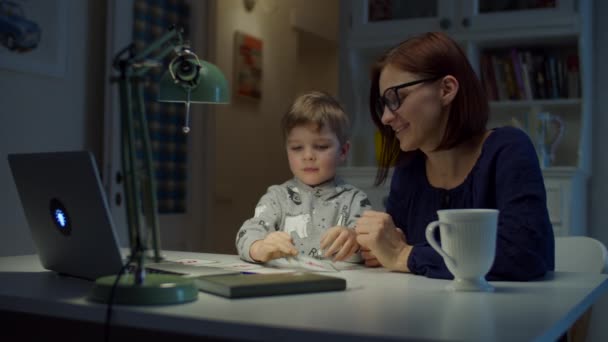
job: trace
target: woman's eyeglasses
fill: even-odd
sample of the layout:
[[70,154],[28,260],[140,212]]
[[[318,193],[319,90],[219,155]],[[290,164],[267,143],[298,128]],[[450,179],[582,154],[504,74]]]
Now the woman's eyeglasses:
[[399,95],[398,91],[403,88],[411,86],[425,82],[434,81],[439,79],[444,76],[437,76],[404,83],[393,87],[388,88],[384,91],[383,95],[378,98],[376,102],[376,114],[381,118],[383,114],[385,106],[386,108],[387,106],[389,110],[393,112],[397,110],[402,104],[402,99]]

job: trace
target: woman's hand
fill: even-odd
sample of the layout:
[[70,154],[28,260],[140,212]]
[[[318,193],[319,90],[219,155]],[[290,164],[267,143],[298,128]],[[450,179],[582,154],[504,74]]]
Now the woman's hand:
[[[372,267],[377,267],[382,266],[378,260],[375,256],[369,249],[361,247],[361,255],[364,261],[365,266]],[[405,236],[402,230],[398,228],[394,228],[401,237],[401,238],[405,243]]]
[[332,257],[332,261],[342,261],[347,259],[359,250],[359,245],[356,240],[357,234],[353,229],[341,226],[335,226],[326,231],[321,238],[320,242],[320,246],[323,251],[323,255],[326,257]]
[[362,247],[361,250],[361,254],[362,258],[364,261],[364,265],[370,267],[378,267],[382,266],[380,263],[370,250]]
[[365,211],[358,220],[356,226],[357,238],[357,242],[361,245],[362,253],[366,265],[371,266],[377,266],[381,265],[391,270],[405,272],[409,272],[407,265],[407,261],[412,247],[405,242],[405,237],[402,231],[394,225],[391,216],[383,212],[371,211]]
[[262,240],[254,241],[250,248],[249,252],[252,259],[258,262],[265,262],[282,257],[295,256],[299,253],[293,244],[291,236],[287,233],[282,231],[277,232],[273,232],[269,234]]

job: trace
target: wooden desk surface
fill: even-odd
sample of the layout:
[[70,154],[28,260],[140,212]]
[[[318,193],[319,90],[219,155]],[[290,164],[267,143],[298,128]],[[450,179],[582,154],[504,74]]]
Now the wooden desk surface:
[[[492,282],[496,289],[495,293],[461,293],[447,292],[444,288],[449,281],[430,279],[413,275],[388,272],[383,269],[358,269],[331,274],[346,278],[348,284],[347,291],[239,299],[228,299],[200,292],[197,302],[168,306],[113,306],[112,324],[193,336],[210,336],[219,338],[302,341],[327,340],[445,340],[490,341],[555,341],[608,287],[608,275],[557,272],[546,280],[531,282]],[[86,296],[94,284],[85,280],[61,276],[43,269],[35,255],[0,257],[0,311],[16,312],[103,324],[107,306],[86,301]],[[238,256],[180,252],[165,252],[170,259],[186,258],[211,259],[225,262],[238,261]]]

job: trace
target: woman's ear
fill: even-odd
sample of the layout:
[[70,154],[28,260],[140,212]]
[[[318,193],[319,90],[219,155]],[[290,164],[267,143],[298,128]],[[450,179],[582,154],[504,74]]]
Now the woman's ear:
[[441,99],[442,105],[447,106],[452,102],[456,95],[459,89],[459,84],[457,79],[451,75],[446,75],[441,81],[440,89]]
[[339,153],[339,160],[341,163],[345,161],[347,157],[349,149],[350,149],[350,141],[347,141],[341,145]]

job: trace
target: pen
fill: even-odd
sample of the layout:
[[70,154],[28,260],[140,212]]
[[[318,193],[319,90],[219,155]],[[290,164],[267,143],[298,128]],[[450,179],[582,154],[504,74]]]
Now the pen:
[[345,222],[344,215],[341,213],[338,218],[337,221],[336,226],[343,226]]
[[[345,223],[345,218],[343,212],[341,212],[340,215],[339,215],[335,226],[343,226]],[[324,259],[323,257],[323,253],[321,249],[319,249],[316,256],[317,259]]]

